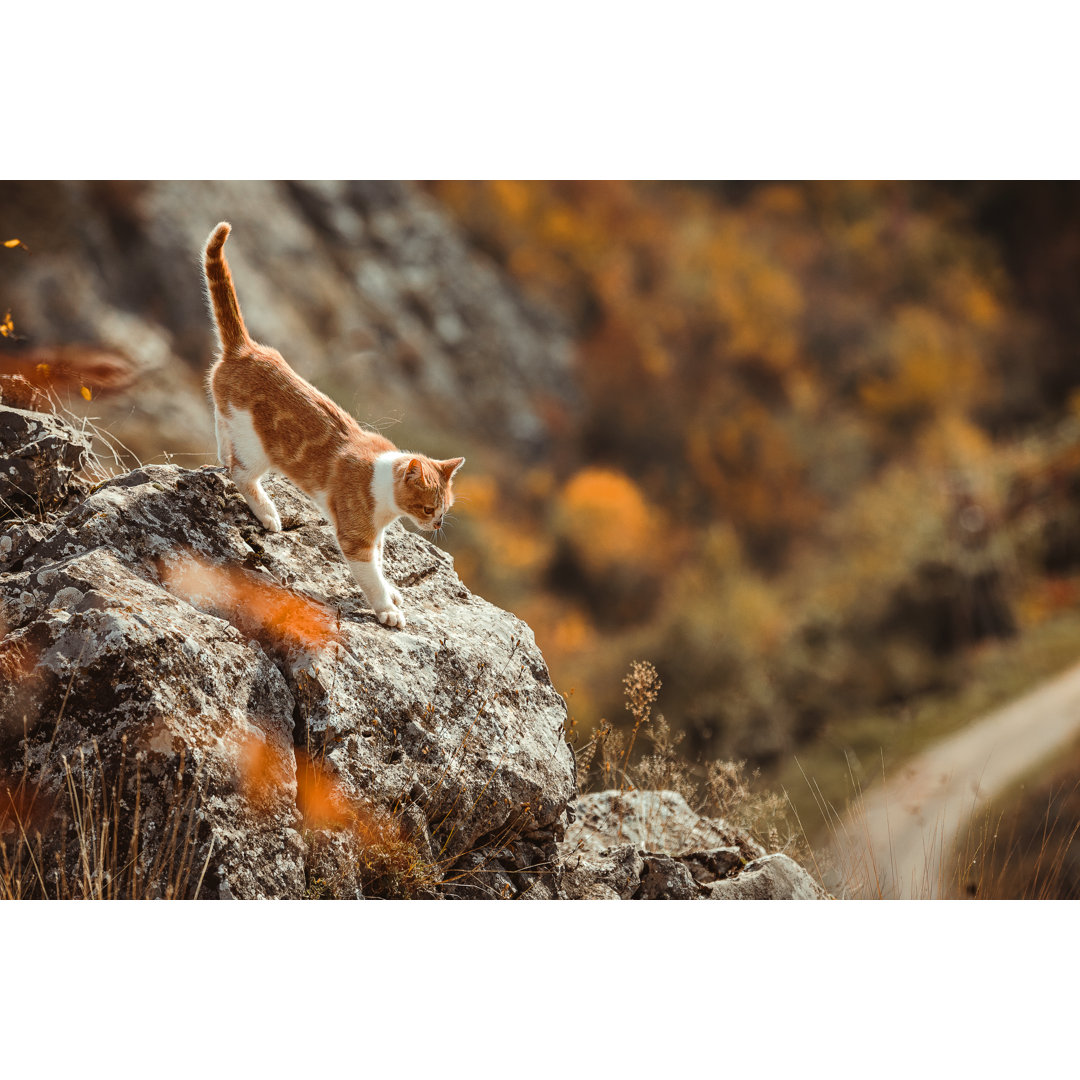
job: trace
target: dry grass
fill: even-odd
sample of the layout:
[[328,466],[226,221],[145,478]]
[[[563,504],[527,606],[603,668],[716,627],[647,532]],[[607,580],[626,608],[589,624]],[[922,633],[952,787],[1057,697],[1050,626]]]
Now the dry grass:
[[140,848],[141,827],[145,824],[142,763],[135,761],[133,800],[125,786],[129,762],[125,738],[117,776],[109,780],[96,744],[90,761],[81,749],[76,760],[60,757],[57,784],[33,783],[25,776],[0,784],[0,897],[7,899],[173,899],[198,897],[213,850],[212,841],[201,864],[195,864],[196,836],[201,793],[198,774],[187,776],[183,756],[166,798],[165,817],[156,833],[160,838],[151,856]]
[[875,850],[868,819],[867,798],[853,778],[854,793],[843,811],[826,802],[813,782],[807,781],[814,794],[827,840],[809,847],[815,872],[838,899],[994,899],[999,900],[1080,899],[1080,779],[1044,785],[1033,799],[1023,799],[1021,788],[993,804],[979,803],[973,798],[958,818],[946,820],[943,813],[924,824],[921,862],[904,870],[899,865],[890,821],[888,851]]
[[975,899],[1080,900],[1080,778],[1061,783],[1050,783],[1028,797],[1019,792],[987,809],[962,830],[954,854],[952,885],[957,896]]
[[[632,723],[628,734],[603,719],[593,738],[576,752],[581,791],[620,790],[671,790],[683,796],[696,813],[721,819],[739,828],[771,852],[780,851],[790,855],[810,870],[815,862],[805,834],[787,795],[761,787],[759,771],[748,769],[746,761],[691,762],[682,754],[683,732],[675,733],[663,714],[652,715],[662,684],[652,663],[636,661],[623,681],[625,701]],[[631,756],[638,738],[642,733],[650,748],[635,760]]]

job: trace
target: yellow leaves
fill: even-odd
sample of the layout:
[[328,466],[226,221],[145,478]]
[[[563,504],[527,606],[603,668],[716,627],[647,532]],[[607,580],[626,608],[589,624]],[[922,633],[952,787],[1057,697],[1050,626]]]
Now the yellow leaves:
[[35,367],[36,374],[43,380],[49,380],[51,373],[51,369],[49,364],[45,363],[38,363]]
[[499,204],[511,219],[522,219],[528,212],[531,203],[530,186],[524,181],[497,180],[492,182],[491,188]]
[[546,501],[550,498],[554,490],[556,483],[554,475],[551,469],[545,466],[537,466],[528,470],[524,478],[524,489],[530,498]]
[[927,427],[919,439],[917,447],[920,458],[932,467],[936,466],[964,470],[976,470],[992,456],[993,446],[988,436],[972,422],[959,413],[951,412],[939,417],[935,423]]
[[544,230],[547,238],[553,245],[565,245],[573,243],[580,228],[579,223],[574,215],[567,209],[563,207],[558,207],[549,211],[544,219]]
[[670,353],[665,349],[657,345],[646,345],[643,349],[643,367],[651,375],[659,379],[666,377],[671,373],[674,365]]
[[926,418],[946,412],[969,407],[986,394],[989,380],[974,340],[963,325],[950,324],[932,309],[919,305],[908,305],[900,310],[884,338],[891,370],[887,374],[864,381],[860,389],[862,400],[874,412],[887,416],[909,416]]
[[20,248],[24,250],[29,250],[25,244],[17,238],[4,241],[3,246],[9,249]]
[[981,328],[989,328],[994,326],[998,323],[1000,316],[1000,307],[996,298],[988,289],[978,284],[972,284],[965,296],[965,306],[967,315],[975,325]]
[[551,546],[547,537],[532,530],[505,523],[494,517],[485,523],[483,533],[484,541],[491,557],[501,569],[518,574],[531,574],[539,571],[551,554]]
[[575,475],[565,487],[558,505],[559,530],[588,569],[596,573],[604,573],[622,565],[636,566],[653,558],[658,535],[654,514],[637,485],[623,473],[606,468],[586,468]]
[[716,311],[728,331],[727,350],[736,357],[752,359],[777,369],[787,368],[797,356],[801,328],[798,321],[805,307],[800,284],[771,254],[740,234],[743,230],[725,230],[722,243],[712,244],[712,300]]
[[753,654],[764,654],[769,652],[781,642],[788,628],[788,620],[782,600],[772,588],[759,578],[748,575],[741,575],[731,579],[725,596],[724,611],[729,630]]
[[0,323],[0,336],[5,337],[12,337],[14,334],[14,323],[9,309]]
[[80,389],[81,396],[88,402],[92,399],[92,394],[89,388],[83,385]]
[[806,212],[806,202],[803,190],[794,184],[781,183],[765,186],[756,192],[754,198],[755,207],[767,215],[774,216],[795,217]]
[[593,627],[582,613],[576,609],[569,609],[556,623],[551,633],[550,641],[553,648],[561,655],[576,654],[591,644],[594,633]]
[[494,478],[490,475],[470,473],[466,470],[454,479],[454,490],[456,498],[460,500],[460,505],[454,504],[457,511],[481,517],[488,517],[496,511],[498,495],[498,489]]

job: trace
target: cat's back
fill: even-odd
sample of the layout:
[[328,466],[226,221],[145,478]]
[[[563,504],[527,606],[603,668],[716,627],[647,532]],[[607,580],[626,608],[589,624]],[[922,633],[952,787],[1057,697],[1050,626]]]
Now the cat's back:
[[256,346],[239,355],[217,363],[210,373],[210,387],[216,406],[229,412],[241,410],[251,414],[258,430],[268,424],[281,429],[292,427],[295,431],[321,435],[335,434],[346,439],[361,430],[355,420],[334,402],[293,371],[276,350],[261,346]]
[[347,458],[355,465],[371,461],[393,444],[376,433],[365,431],[348,413],[294,372],[275,349],[255,346],[216,364],[210,374],[210,386],[215,404],[234,428],[249,430],[255,435],[270,465],[288,476],[306,490],[324,486],[328,474],[336,472],[335,461]]

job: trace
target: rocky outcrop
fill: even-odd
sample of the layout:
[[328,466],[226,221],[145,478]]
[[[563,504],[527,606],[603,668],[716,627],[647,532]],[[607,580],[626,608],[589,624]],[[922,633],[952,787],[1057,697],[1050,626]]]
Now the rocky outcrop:
[[15,409],[35,411],[51,411],[51,404],[46,394],[20,374],[0,374],[0,403]]
[[[390,437],[407,444],[410,439],[433,454],[466,452],[451,444],[462,432],[477,431],[526,461],[550,450],[560,419],[576,410],[569,335],[554,314],[526,300],[496,264],[471,249],[437,203],[412,186],[388,182],[160,182],[7,182],[1,187],[7,219],[31,248],[0,260],[0,299],[13,313],[18,333],[40,361],[52,346],[98,347],[135,365],[128,390],[90,369],[85,380],[95,397],[84,406],[77,381],[68,397],[74,410],[87,410],[122,443],[147,460],[164,452],[213,455],[214,439],[202,385],[214,349],[198,258],[209,231],[223,218],[235,225],[228,251],[247,325],[255,338],[279,349],[295,368],[365,422],[395,425]],[[0,340],[0,367],[21,357]]]
[[[221,470],[150,466],[102,483],[76,506],[33,528],[9,525],[0,550],[0,718],[0,759],[43,799],[64,799],[65,768],[74,764],[133,820],[137,785],[141,835],[118,840],[120,850],[137,849],[144,873],[156,862],[178,809],[189,838],[187,896],[205,866],[199,896],[301,897],[311,886],[321,895],[359,895],[371,884],[383,895],[554,895],[555,852],[574,792],[574,760],[562,734],[565,710],[527,626],[465,590],[445,552],[398,527],[387,534],[387,575],[405,592],[409,629],[387,630],[367,607],[317,510],[283,478],[266,484],[282,513],[285,532],[266,535]],[[80,845],[68,835],[68,854]]]
[[[58,418],[48,414],[0,406],[0,521],[10,517],[34,516],[39,518],[62,505],[79,487],[74,475],[85,466],[90,441]],[[32,389],[20,389],[32,399]]]
[[560,846],[562,896],[571,899],[823,899],[827,894],[796,861],[783,854],[769,854],[745,833],[720,820],[700,816],[691,809],[683,796],[671,791],[606,791],[581,797],[576,807],[577,817]]
[[285,528],[265,534],[222,469],[150,465],[90,486],[73,475],[86,450],[81,435],[58,418],[0,407],[0,427],[11,462],[28,462],[37,500],[0,522],[0,829],[6,881],[30,880],[28,894],[248,898],[260,897],[669,898],[801,897],[821,894],[803,870],[784,856],[769,856],[747,836],[721,821],[698,817],[674,792],[599,793],[577,801],[574,757],[562,734],[566,711],[527,625],[466,590],[446,553],[400,526],[387,530],[386,574],[405,595],[408,629],[382,626],[353,582],[327,523],[306,497],[281,477],[265,481]]

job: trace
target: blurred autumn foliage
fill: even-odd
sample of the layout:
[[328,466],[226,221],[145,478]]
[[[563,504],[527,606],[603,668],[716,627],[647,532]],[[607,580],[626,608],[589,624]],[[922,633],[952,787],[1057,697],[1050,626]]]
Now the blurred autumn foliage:
[[[961,680],[965,648],[1053,614],[1045,581],[1067,579],[1080,568],[1080,524],[1064,489],[1078,486],[1080,435],[1066,403],[1074,369],[1051,324],[1060,307],[1060,284],[1031,270],[1033,244],[1076,267],[1076,235],[1039,212],[1037,189],[1020,198],[1012,186],[892,183],[724,184],[458,181],[426,184],[479,246],[532,294],[559,309],[575,329],[585,416],[548,465],[528,467],[488,454],[481,469],[460,478],[462,521],[454,551],[466,581],[529,620],[582,727],[618,713],[618,679],[633,657],[650,656],[665,680],[665,706],[699,754],[737,754],[767,764],[845,713],[895,704]],[[1076,192],[1048,188],[1044,197],[1078,220]],[[1026,216],[1033,229],[1020,235],[1012,219]]]

